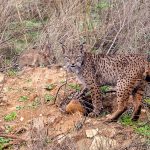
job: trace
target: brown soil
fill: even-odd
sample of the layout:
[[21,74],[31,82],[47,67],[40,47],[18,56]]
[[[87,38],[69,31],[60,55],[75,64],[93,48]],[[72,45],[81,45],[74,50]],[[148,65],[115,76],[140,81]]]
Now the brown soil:
[[[25,71],[14,77],[7,77],[3,90],[1,94],[3,95],[2,99],[3,105],[0,106],[0,135],[1,133],[5,134],[6,128],[9,125],[12,129],[8,134],[12,134],[27,140],[27,145],[21,145],[20,149],[28,149],[28,142],[29,134],[32,128],[32,122],[35,118],[39,118],[41,117],[44,121],[44,126],[47,130],[46,135],[51,142],[46,143],[50,145],[51,149],[58,149],[62,146],[60,140],[66,137],[72,138],[76,144],[81,146],[80,141],[82,144],[81,140],[86,139],[85,131],[88,129],[94,129],[98,128],[101,135],[117,140],[118,143],[121,144],[128,140],[135,139],[136,135],[133,131],[133,129],[129,127],[124,127],[117,123],[108,123],[110,124],[103,123],[99,117],[93,119],[87,117],[85,121],[82,114],[77,112],[73,114],[69,114],[61,113],[57,105],[65,98],[66,94],[65,90],[63,89],[60,90],[55,105],[53,100],[46,101],[46,94],[55,97],[59,87],[62,85],[65,80],[66,74],[64,70],[60,69],[59,70],[43,68],[37,68],[33,69],[28,67]],[[13,112],[17,112],[17,118],[12,121],[5,121],[4,118],[7,115]],[[48,90],[44,87],[53,84],[53,88],[50,90]],[[72,78],[70,77],[69,82],[77,82]],[[26,96],[25,100],[19,97]],[[18,106],[22,109],[17,110]],[[48,145],[46,149],[50,149]],[[18,142],[17,145],[20,145]],[[67,94],[69,93],[67,90]],[[92,142],[88,142],[89,144]]]

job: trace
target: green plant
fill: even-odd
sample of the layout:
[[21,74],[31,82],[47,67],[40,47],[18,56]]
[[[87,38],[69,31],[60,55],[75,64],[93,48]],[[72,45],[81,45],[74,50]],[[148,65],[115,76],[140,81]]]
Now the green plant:
[[45,102],[49,102],[54,100],[54,96],[49,94],[45,94],[44,96]]
[[16,119],[17,115],[17,113],[15,112],[11,112],[11,113],[5,116],[4,119],[6,121],[12,121]]
[[109,91],[109,86],[104,86],[100,87],[100,88],[102,92],[103,93],[107,93],[105,92]]
[[21,97],[17,100],[20,102],[24,102],[28,100],[28,97],[26,96],[19,96]]
[[37,96],[34,101],[26,107],[33,108],[37,108],[41,103],[39,98]]
[[26,41],[24,40],[17,39],[13,41],[14,43],[16,52],[19,53],[24,49],[25,49],[26,45]]
[[9,65],[11,65],[11,60],[9,59],[5,59],[4,62],[4,64]]
[[16,106],[16,110],[20,110],[24,108],[24,106]]
[[14,128],[8,125],[6,125],[5,128],[5,133],[10,133],[13,129]]
[[96,8],[101,10],[104,9],[108,8],[109,7],[109,3],[106,1],[104,0],[102,1],[97,4],[96,3]]
[[26,26],[28,28],[34,28],[32,29],[37,28],[41,27],[42,23],[36,20],[32,19],[33,20],[24,20],[23,22],[24,26]]
[[142,123],[144,125],[137,126],[135,127],[135,131],[140,134],[150,139],[150,125]]
[[119,120],[120,123],[126,126],[131,126],[134,130],[135,132],[143,136],[147,137],[147,139],[150,139],[150,124],[148,124],[144,122],[139,121],[135,122],[131,120],[131,116],[127,114],[124,114]]
[[17,71],[13,69],[9,69],[7,72],[7,75],[13,77],[17,75]]
[[121,116],[119,120],[120,123],[126,126],[128,125],[132,126],[134,124],[131,119],[131,116],[127,114],[125,114]]
[[45,89],[50,91],[50,90],[54,89],[55,85],[54,87],[54,84],[49,84],[45,86]]
[[4,144],[6,144],[10,142],[12,140],[9,138],[0,137],[0,150],[3,150]]
[[145,102],[150,105],[150,99],[145,99]]
[[60,83],[64,84],[66,81],[65,80],[61,80]]
[[72,89],[76,90],[77,91],[81,91],[81,88],[79,84],[69,83],[68,86]]

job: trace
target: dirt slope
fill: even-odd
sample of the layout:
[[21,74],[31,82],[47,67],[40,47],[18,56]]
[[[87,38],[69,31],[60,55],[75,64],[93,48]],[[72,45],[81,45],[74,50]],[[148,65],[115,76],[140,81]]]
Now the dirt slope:
[[[149,150],[149,146],[145,144],[146,139],[142,136],[140,136],[133,132],[133,128],[129,127],[125,127],[118,123],[111,123],[107,124],[102,122],[100,117],[93,119],[87,117],[85,121],[84,118],[80,113],[70,114],[62,114],[57,106],[64,97],[65,90],[60,90],[58,98],[55,105],[53,104],[55,97],[59,87],[64,83],[66,74],[64,70],[60,69],[58,70],[54,69],[40,68],[33,69],[29,68],[19,75],[12,77],[7,77],[4,86],[2,93],[0,109],[0,137],[4,135],[8,135],[13,139],[8,143],[4,144],[6,148],[13,149],[19,149],[23,150],[28,149],[46,150],[44,149],[57,150],[70,150],[74,149],[85,150],[104,150],[121,149],[129,149],[134,150],[144,148]],[[13,112],[15,114],[13,119],[7,115]],[[75,79],[70,78],[69,82],[75,82]],[[16,136],[15,138],[10,136]]]

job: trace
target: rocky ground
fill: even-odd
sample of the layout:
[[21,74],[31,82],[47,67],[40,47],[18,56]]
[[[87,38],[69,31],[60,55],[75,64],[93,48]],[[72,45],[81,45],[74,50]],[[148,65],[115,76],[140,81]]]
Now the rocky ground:
[[[1,89],[0,102],[0,149],[7,149],[24,150],[28,149],[39,150],[116,150],[146,150],[150,149],[150,128],[148,120],[149,118],[149,111],[145,109],[142,109],[142,114],[140,120],[142,120],[143,124],[135,124],[121,120],[115,123],[105,123],[102,118],[104,118],[107,112],[104,112],[101,117],[91,118],[83,116],[82,111],[73,111],[76,113],[67,114],[61,111],[60,104],[72,91],[79,90],[76,86],[76,80],[72,77],[68,76],[67,85],[65,84],[66,80],[66,73],[63,69],[31,68],[26,68],[24,72],[14,73],[11,72],[7,75],[0,74],[0,85]],[[107,99],[104,96],[105,106],[112,105],[114,97],[111,100],[110,93]],[[146,129],[141,128],[143,125]],[[140,132],[135,132],[141,129]],[[147,132],[144,135],[143,132]]]

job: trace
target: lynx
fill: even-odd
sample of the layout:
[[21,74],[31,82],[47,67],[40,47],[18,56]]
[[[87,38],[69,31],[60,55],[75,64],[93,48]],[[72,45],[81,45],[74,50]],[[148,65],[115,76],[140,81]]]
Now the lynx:
[[101,113],[103,107],[102,102],[102,95],[99,86],[106,85],[112,85],[116,86],[117,94],[117,110],[110,115],[109,114],[106,118],[107,121],[116,121],[120,116],[127,108],[127,103],[131,95],[134,100],[134,110],[132,116],[132,120],[137,120],[139,117],[141,109],[141,102],[144,91],[145,86],[147,81],[150,82],[150,66],[146,59],[146,55],[136,55],[132,54],[126,55],[111,55],[95,54],[88,52],[83,51],[83,45],[77,45],[70,49],[63,45],[62,44],[62,49],[64,57],[65,66],[68,71],[75,73],[78,78],[82,83],[84,87],[81,94],[87,89],[91,91],[92,102],[94,110],[88,115],[92,117],[96,116]]
[[19,59],[19,68],[21,69],[26,66],[34,67],[43,66],[48,66],[55,62],[56,61],[54,56],[50,56],[53,54],[51,54],[51,50],[50,46],[46,46],[46,48],[44,50],[40,51],[36,49],[31,49],[22,54]]

